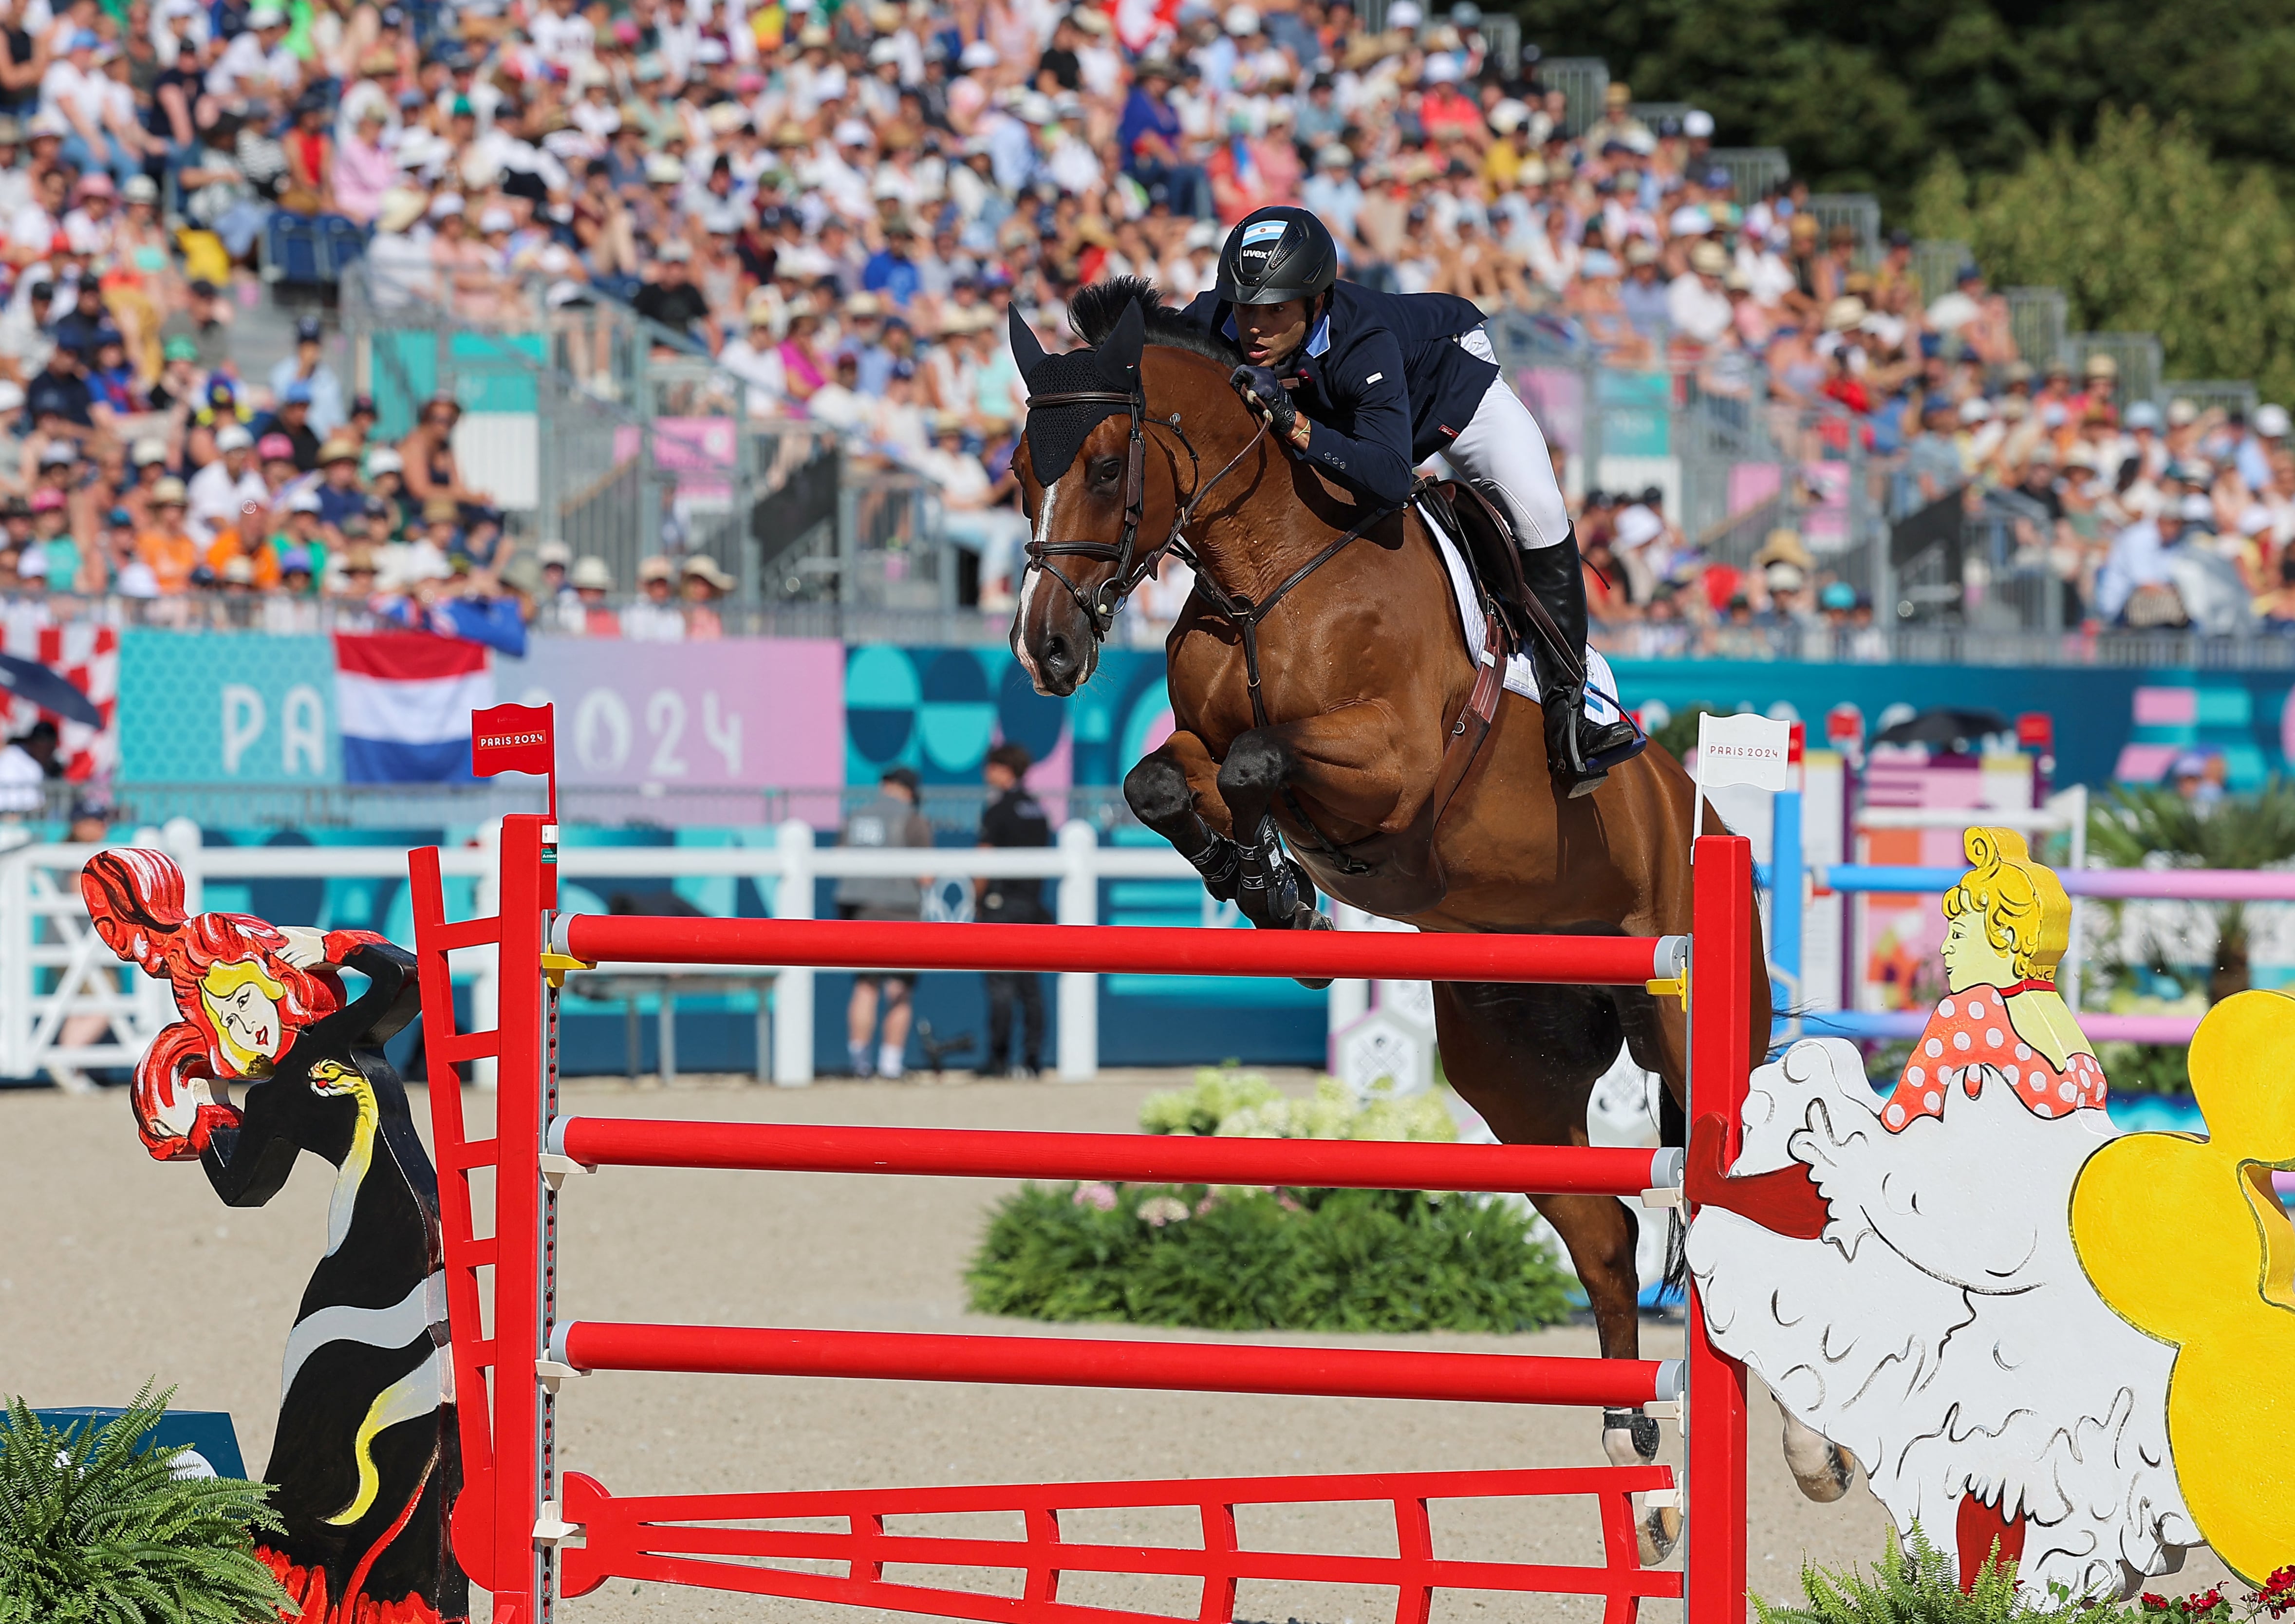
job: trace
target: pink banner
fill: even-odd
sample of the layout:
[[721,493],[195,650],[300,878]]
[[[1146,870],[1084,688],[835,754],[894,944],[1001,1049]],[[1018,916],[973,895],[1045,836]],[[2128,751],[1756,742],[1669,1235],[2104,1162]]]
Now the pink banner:
[[843,645],[829,640],[741,638],[689,643],[652,643],[576,638],[535,639],[527,660],[497,660],[497,691],[506,701],[555,704],[560,781],[568,787],[812,788],[840,785],[845,776]]
[[[676,494],[688,499],[724,500],[731,494],[730,475],[736,458],[736,420],[727,418],[657,418],[652,423],[654,462],[657,468],[677,474]],[[614,456],[617,464],[638,456],[642,431],[637,425],[624,424],[615,428]]]

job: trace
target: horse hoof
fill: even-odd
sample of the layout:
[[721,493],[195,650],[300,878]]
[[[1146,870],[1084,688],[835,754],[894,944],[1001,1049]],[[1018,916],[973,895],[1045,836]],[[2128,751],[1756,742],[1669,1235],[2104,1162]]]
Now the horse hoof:
[[1665,1561],[1678,1545],[1684,1525],[1681,1511],[1675,1507],[1645,1507],[1637,1527],[1639,1560],[1644,1566],[1654,1566]]

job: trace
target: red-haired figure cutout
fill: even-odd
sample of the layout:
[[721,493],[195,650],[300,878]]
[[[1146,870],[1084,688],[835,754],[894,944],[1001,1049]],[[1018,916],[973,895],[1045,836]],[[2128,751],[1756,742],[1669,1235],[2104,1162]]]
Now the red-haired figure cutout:
[[[182,1018],[159,1034],[136,1069],[132,1098],[140,1135],[156,1160],[199,1160],[219,1196],[234,1207],[267,1203],[306,1149],[337,1167],[325,1246],[288,1339],[276,1440],[266,1474],[288,1530],[263,1552],[313,1624],[424,1624],[468,1617],[468,1582],[451,1554],[445,1522],[460,1485],[435,1171],[412,1122],[404,1087],[382,1049],[420,1009],[412,957],[372,932],[280,927],[245,914],[185,914],[184,874],[169,856],[146,848],[114,848],[89,860],[80,881],[95,930],[118,956],[170,983]],[[366,983],[355,998],[345,992],[346,968]]]

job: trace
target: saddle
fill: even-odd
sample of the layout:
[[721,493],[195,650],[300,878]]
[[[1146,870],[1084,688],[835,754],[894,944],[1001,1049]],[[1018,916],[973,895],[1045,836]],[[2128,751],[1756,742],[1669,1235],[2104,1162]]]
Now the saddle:
[[1529,644],[1533,637],[1557,658],[1560,671],[1583,680],[1583,651],[1571,649],[1547,608],[1529,589],[1522,568],[1520,550],[1506,514],[1479,491],[1462,481],[1426,478],[1418,480],[1412,495],[1425,514],[1444,529],[1458,545],[1485,613],[1500,629],[1504,647],[1499,650],[1500,664]]

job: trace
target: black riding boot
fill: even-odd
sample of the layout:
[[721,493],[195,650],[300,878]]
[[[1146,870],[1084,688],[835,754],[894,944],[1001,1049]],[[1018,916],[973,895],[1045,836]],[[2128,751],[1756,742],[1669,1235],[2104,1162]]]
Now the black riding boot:
[[1572,798],[1590,793],[1605,781],[1608,770],[1639,753],[1647,741],[1631,722],[1622,717],[1600,724],[1584,716],[1584,658],[1588,618],[1582,567],[1572,528],[1561,544],[1522,551],[1523,568],[1529,588],[1551,616],[1567,650],[1565,658],[1551,657],[1552,650],[1538,649],[1536,657],[1550,769]]

